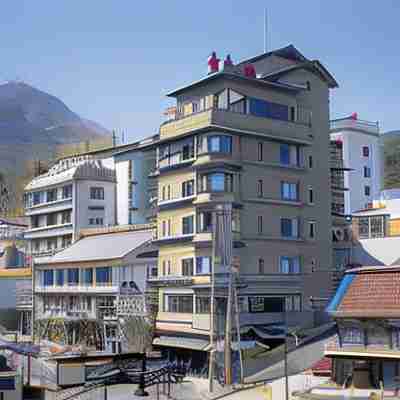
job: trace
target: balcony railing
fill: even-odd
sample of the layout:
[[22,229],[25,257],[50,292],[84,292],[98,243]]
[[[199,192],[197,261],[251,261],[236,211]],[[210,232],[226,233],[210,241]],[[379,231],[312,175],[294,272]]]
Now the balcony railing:
[[357,129],[377,134],[379,134],[379,123],[377,122],[365,121],[367,120],[354,119],[350,117],[343,118],[332,120],[330,122],[330,130],[349,129],[347,128]]
[[105,286],[97,286],[99,285],[94,286],[74,285],[69,286],[63,285],[65,286],[50,286],[38,285],[34,288],[36,293],[118,293],[119,287],[115,285]]

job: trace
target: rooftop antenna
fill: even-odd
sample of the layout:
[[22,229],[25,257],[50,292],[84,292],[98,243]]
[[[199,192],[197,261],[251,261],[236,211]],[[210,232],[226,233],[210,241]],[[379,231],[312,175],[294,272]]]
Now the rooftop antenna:
[[268,13],[267,8],[265,8],[264,13],[264,53],[267,53],[268,49]]

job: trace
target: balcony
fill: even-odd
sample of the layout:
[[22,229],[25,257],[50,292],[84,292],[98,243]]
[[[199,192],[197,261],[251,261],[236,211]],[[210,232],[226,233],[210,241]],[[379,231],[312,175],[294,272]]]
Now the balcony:
[[96,315],[94,311],[80,310],[69,310],[67,311],[57,307],[49,309],[39,315],[39,319],[43,319],[58,318],[71,320],[88,319],[96,319]]
[[71,234],[73,234],[72,223],[66,223],[64,224],[48,225],[36,227],[25,231],[24,236],[25,239],[32,239],[46,237],[52,237]]
[[57,293],[74,294],[78,293],[97,294],[117,294],[119,291],[119,287],[115,285],[107,286],[85,286],[81,285],[71,286],[63,285],[65,286],[49,286],[37,285],[35,288],[35,293]]
[[178,137],[196,131],[211,128],[222,128],[233,131],[251,134],[255,134],[269,138],[281,140],[287,142],[311,144],[312,136],[312,131],[310,126],[300,123],[275,119],[240,113],[219,109],[212,108],[207,110],[189,115],[179,119],[165,122],[160,128],[160,140]]
[[35,205],[26,208],[26,215],[29,216],[50,213],[72,209],[73,205],[72,202],[72,198],[66,198],[64,199],[59,199],[55,201],[42,203]]
[[192,286],[193,282],[193,276],[162,276],[154,278],[148,279],[148,284],[152,286],[159,287],[173,287],[188,286]]
[[352,129],[364,131],[377,135],[379,135],[379,122],[371,122],[369,121],[356,119],[351,117],[343,118],[332,120],[330,122],[330,131],[337,131],[349,129]]
[[171,208],[175,208],[182,205],[183,206],[193,202],[192,201],[196,198],[196,195],[192,195],[190,196],[174,198],[169,200],[166,200],[158,201],[158,206],[160,210],[166,210]]
[[193,204],[198,205],[208,203],[240,203],[238,194],[230,192],[205,192],[203,193],[199,193],[196,198],[193,202]]

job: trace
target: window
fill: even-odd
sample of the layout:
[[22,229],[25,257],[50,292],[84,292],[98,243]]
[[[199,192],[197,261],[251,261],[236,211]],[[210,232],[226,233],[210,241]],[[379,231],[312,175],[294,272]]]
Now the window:
[[263,161],[263,142],[258,142],[258,161]]
[[183,313],[193,313],[193,295],[165,295],[164,300],[164,312]]
[[93,218],[89,218],[89,225],[94,225],[95,223],[95,219]]
[[194,232],[194,217],[193,215],[191,216],[183,217],[182,220],[182,234],[193,234]]
[[298,184],[296,183],[285,182],[281,182],[281,196],[282,200],[294,201],[298,201]]
[[194,148],[193,143],[187,143],[189,144],[184,144],[182,147],[182,160],[188,160],[194,158]]
[[67,270],[68,285],[71,286],[77,286],[79,283],[79,269],[77,268],[72,268]]
[[361,329],[357,327],[348,327],[343,329],[342,339],[344,343],[361,344],[363,343],[363,334]]
[[367,146],[363,146],[362,149],[362,155],[365,157],[369,157],[369,152],[370,154],[369,147]]
[[233,175],[228,173],[216,172],[218,173],[214,173],[202,175],[199,181],[199,186],[200,192],[233,192]]
[[64,270],[62,269],[60,270],[56,270],[56,285],[59,286],[63,286],[64,284]]
[[370,167],[364,166],[364,178],[370,178],[371,176],[371,169]]
[[231,112],[242,113],[246,113],[246,98],[242,94],[238,93],[231,89],[229,89],[229,109]]
[[296,218],[290,218],[292,219],[286,218],[281,218],[281,236],[287,238],[298,238],[298,219]]
[[294,122],[295,120],[295,108],[296,107],[292,106],[290,108],[290,121]]
[[285,274],[296,274],[300,273],[300,257],[297,256],[293,257],[283,256],[281,257],[280,258],[280,264],[279,269],[280,273]]
[[262,216],[258,216],[258,234],[260,234],[260,236],[263,232],[263,218]]
[[35,215],[31,217],[31,222],[32,228],[36,228],[39,227],[39,216],[37,215]]
[[103,218],[101,217],[99,217],[95,219],[96,225],[103,225]]
[[62,224],[72,223],[71,222],[71,217],[72,213],[69,209],[68,211],[64,211],[62,212],[62,216],[61,221],[62,219]]
[[315,231],[316,222],[312,221],[309,221],[308,226],[309,224],[309,237],[310,239],[314,239],[315,237],[316,232]]
[[163,202],[164,201],[166,200],[166,188],[164,185],[162,188],[162,194],[161,198]]
[[162,237],[165,237],[167,235],[166,226],[166,221],[162,221]]
[[57,214],[55,213],[51,213],[46,216],[46,222],[47,226],[56,225],[57,223]]
[[62,248],[65,248],[71,245],[72,241],[72,236],[70,235],[66,235],[62,237]]
[[53,202],[57,200],[57,189],[51,189],[46,192],[46,198],[47,202]]
[[211,257],[207,256],[200,256],[196,258],[196,275],[207,275],[211,273]]
[[249,113],[256,116],[261,117],[267,118],[276,119],[287,121],[289,120],[289,107],[285,105],[274,103],[264,100],[253,98],[249,98]]
[[112,282],[112,272],[111,267],[99,267],[101,268],[96,268],[96,285],[99,286],[111,286]]
[[232,153],[232,138],[231,136],[221,135],[214,135],[212,136],[208,136],[207,138],[208,152],[228,153]]
[[310,185],[308,188],[308,203],[310,204],[314,204],[314,200],[313,189]]
[[308,163],[309,169],[312,169],[313,167],[313,157],[310,155],[308,158]]
[[182,275],[185,276],[193,276],[194,270],[194,262],[193,258],[185,258],[187,259],[182,259]]
[[171,187],[169,184],[167,187],[167,200],[170,200],[171,198]]
[[365,186],[364,189],[365,196],[370,196],[370,186]]
[[42,201],[42,199],[41,192],[34,192],[33,195],[33,205],[37,205],[41,203]]
[[162,263],[162,275],[165,276],[166,274],[166,260],[163,260]]
[[54,282],[54,277],[53,270],[49,269],[43,271],[43,282],[44,286],[53,286]]
[[63,186],[62,193],[63,199],[68,199],[72,197],[72,185],[65,185],[67,186]]
[[52,251],[56,249],[57,249],[57,238],[48,238],[47,241],[47,249],[48,251]]
[[186,197],[194,195],[194,180],[190,180],[182,183],[182,197]]
[[210,306],[210,297],[200,296],[196,296],[196,313],[199,314],[209,314],[211,309]]
[[301,299],[300,295],[294,294],[296,295],[267,296],[266,297],[260,296],[249,297],[249,313],[271,313],[289,311],[301,311]]
[[299,166],[300,164],[300,147],[295,145],[284,144],[280,144],[280,164],[290,166]]
[[104,200],[104,188],[102,187],[91,187],[90,190],[90,199],[93,199]]
[[32,241],[33,243],[33,249],[35,250],[32,250],[36,253],[40,252],[40,240],[37,239]]
[[265,274],[264,261],[264,259],[260,258],[258,261],[258,270],[259,274]]
[[93,268],[85,268],[83,271],[83,282],[85,286],[92,286],[93,284]]
[[212,218],[212,212],[210,211],[203,211],[205,212],[200,212],[199,217],[199,232],[211,232],[212,230],[213,219]]
[[257,193],[258,197],[262,198],[263,196],[263,179],[262,181],[261,179],[257,181]]

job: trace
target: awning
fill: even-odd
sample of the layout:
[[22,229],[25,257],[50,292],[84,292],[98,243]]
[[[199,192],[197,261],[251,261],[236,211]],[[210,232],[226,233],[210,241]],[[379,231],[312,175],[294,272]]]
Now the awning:
[[16,343],[0,339],[0,350],[9,350],[15,353],[28,356],[29,355],[34,355],[32,356],[38,355],[40,351],[40,347],[36,345],[32,345],[27,343]]
[[193,338],[180,337],[170,336],[161,336],[153,340],[153,345],[163,346],[168,347],[172,347],[188,349],[200,351],[208,351],[210,347],[209,341],[208,340]]

